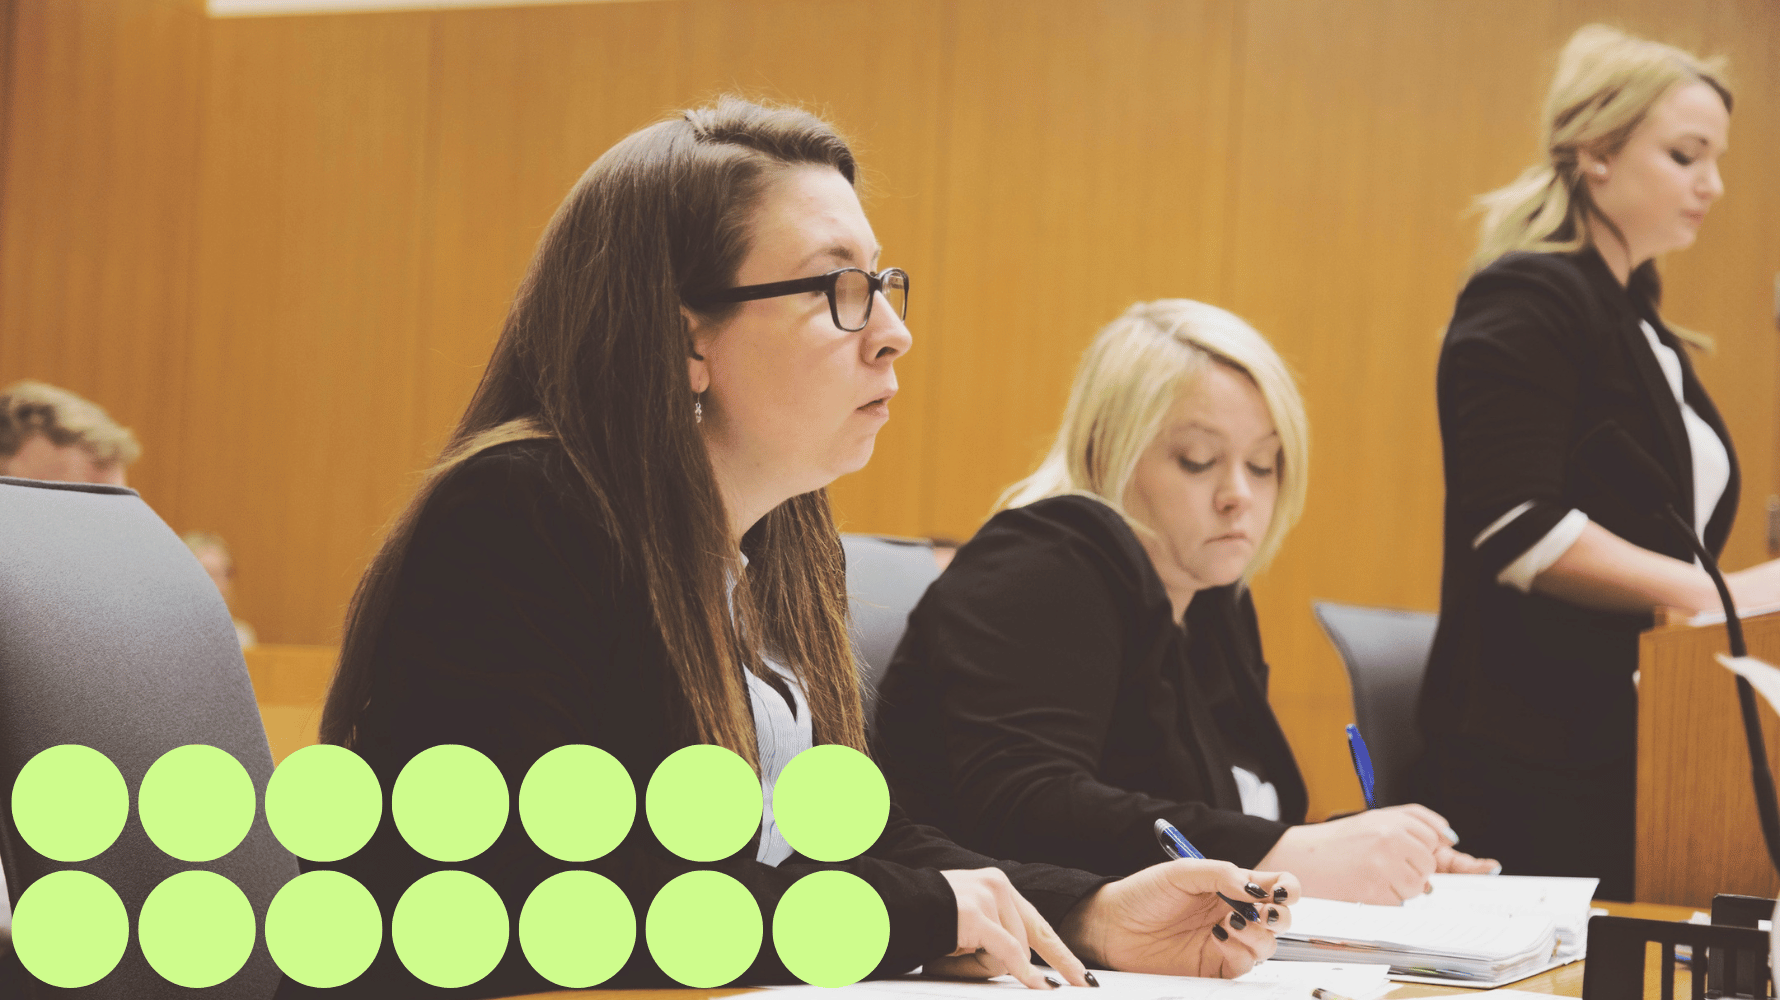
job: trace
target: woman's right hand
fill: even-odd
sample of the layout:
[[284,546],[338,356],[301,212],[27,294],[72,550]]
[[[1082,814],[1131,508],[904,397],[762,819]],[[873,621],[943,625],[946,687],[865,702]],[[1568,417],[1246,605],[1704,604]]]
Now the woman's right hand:
[[1045,974],[1030,962],[1030,953],[1036,953],[1072,985],[1087,986],[1086,969],[1032,904],[1017,892],[1003,870],[993,867],[969,870],[947,870],[940,873],[951,886],[957,901],[957,948],[950,956],[925,963],[926,973],[964,978],[987,978],[1008,973],[1030,989],[1048,989]]
[[1437,871],[1485,873],[1496,867],[1493,861],[1475,859],[1451,849],[1450,827],[1440,815],[1421,805],[1402,805],[1367,811],[1332,821],[1291,827],[1255,867],[1266,870],[1289,871],[1297,875],[1307,896],[1395,906],[1430,889],[1428,877]]

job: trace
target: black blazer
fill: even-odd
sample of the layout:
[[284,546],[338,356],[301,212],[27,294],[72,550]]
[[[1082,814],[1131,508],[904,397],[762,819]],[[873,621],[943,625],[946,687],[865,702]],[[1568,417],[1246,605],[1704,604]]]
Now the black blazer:
[[[1188,607],[1184,632],[1149,559],[1124,519],[1101,501],[1062,495],[999,513],[966,544],[917,605],[882,686],[878,720],[879,758],[893,789],[913,818],[942,828],[964,844],[988,853],[1122,876],[1164,859],[1151,832],[1155,818],[1171,820],[1208,856],[1253,868],[1290,824],[1302,823],[1308,799],[1292,753],[1266,701],[1267,673],[1251,598],[1228,587],[1202,591]],[[1277,786],[1283,823],[1242,814],[1231,763],[1242,763]]]
[[[582,493],[565,454],[555,442],[531,441],[494,447],[466,461],[440,485],[421,515],[403,566],[395,606],[378,633],[371,707],[361,727],[360,752],[381,778],[387,802],[383,821],[368,847],[331,867],[352,875],[371,890],[386,917],[384,948],[370,971],[337,994],[381,997],[439,993],[492,996],[556,989],[532,971],[518,944],[518,921],[525,899],[537,884],[558,871],[584,867],[608,877],[629,896],[638,922],[636,946],[627,965],[606,986],[673,986],[651,960],[642,927],[650,901],[665,882],[691,869],[716,869],[737,878],[755,896],[768,929],[757,960],[739,982],[794,981],[776,957],[769,926],[778,899],[798,877],[820,869],[845,869],[871,883],[888,907],[892,934],[879,974],[898,974],[956,947],[956,901],[939,869],[1003,867],[1017,887],[1053,924],[1105,878],[1055,868],[997,862],[961,849],[933,830],[913,824],[894,806],[886,832],[864,857],[831,865],[796,856],[775,867],[753,861],[758,838],[729,859],[702,865],[669,854],[650,831],[641,799],[656,765],[689,741],[676,731],[676,696],[643,591],[619,566],[615,543],[575,498]],[[506,904],[512,933],[504,960],[489,977],[460,991],[439,991],[412,980],[395,959],[386,928],[400,894],[422,874],[447,867],[466,870],[491,883]],[[445,743],[465,744],[486,753],[503,771],[511,794],[510,820],[489,851],[460,865],[429,862],[404,846],[387,811],[388,793],[401,766],[422,749]],[[538,757],[557,746],[581,743],[604,748],[626,766],[640,799],[631,833],[613,853],[584,865],[556,861],[532,845],[518,817],[518,794],[525,772]],[[284,996],[307,992],[287,980]]]
[[[1726,492],[1707,525],[1704,542],[1715,553],[1722,550],[1737,508],[1740,476],[1725,424],[1695,375],[1687,354],[1645,297],[1620,285],[1595,250],[1569,254],[1512,253],[1475,275],[1460,294],[1437,370],[1446,491],[1441,617],[1422,697],[1422,724],[1431,749],[1450,738],[1469,739],[1511,759],[1585,769],[1635,756],[1637,640],[1651,616],[1597,611],[1498,584],[1495,576],[1575,507],[1614,534],[1647,549],[1690,561],[1693,553],[1672,523],[1653,516],[1648,499],[1608,484],[1630,470],[1585,468],[1573,453],[1583,435],[1604,421],[1615,421],[1664,468],[1681,492],[1676,509],[1691,523],[1695,520],[1691,453],[1680,410],[1638,323],[1646,319],[1681,358],[1685,400],[1722,439],[1732,458]],[[1471,543],[1487,526],[1527,500],[1534,507],[1474,550]]]

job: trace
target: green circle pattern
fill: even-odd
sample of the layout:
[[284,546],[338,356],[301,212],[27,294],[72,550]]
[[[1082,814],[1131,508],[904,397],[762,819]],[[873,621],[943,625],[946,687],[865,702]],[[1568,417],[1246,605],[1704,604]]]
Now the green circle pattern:
[[414,976],[431,985],[447,989],[466,986],[482,980],[496,967],[508,946],[509,918],[499,894],[483,880],[464,871],[444,870],[425,875],[408,887],[396,905],[391,924],[391,941],[401,962]]
[[298,984],[314,988],[332,988],[353,981],[367,969],[376,956],[382,940],[383,920],[375,900],[360,882],[342,873],[319,869],[298,876],[283,886],[271,902],[266,918],[265,935],[270,956],[283,972]]
[[724,986],[743,974],[757,957],[763,938],[763,923],[758,904],[746,887],[729,875],[711,870],[695,870],[678,876],[663,886],[651,903],[646,920],[645,936],[653,959],[664,974],[686,986],[703,989]]
[[632,827],[636,810],[635,787],[628,772],[611,754],[590,745],[563,745],[543,755],[532,765],[522,783],[518,800],[521,821],[531,839],[544,852],[560,860],[581,864],[603,856],[619,846]]
[[[698,869],[669,881],[651,901],[644,928],[650,954],[664,974],[688,987],[713,988],[733,982],[756,960],[764,937],[760,909],[747,887],[724,873]],[[478,982],[494,969],[508,948],[509,919],[502,899],[486,882],[465,872],[448,870],[425,875],[403,894],[392,917],[391,940],[401,964],[428,984],[451,989]],[[600,874],[572,869],[537,886],[520,914],[520,946],[537,973],[567,989],[599,986],[625,965],[636,947],[636,913],[625,894]],[[762,817],[762,787],[747,761],[723,747],[696,744],[667,757],[651,778],[644,802],[651,829],[668,850],[701,864],[732,856],[754,838]],[[186,871],[162,881],[144,903],[137,932],[145,957],[162,977],[187,988],[211,987],[237,974],[251,954],[256,931],[253,909],[238,887],[213,871]],[[833,988],[859,981],[881,962],[890,938],[887,908],[872,886],[848,872],[825,870],[799,879],[783,896],[773,915],[774,947],[787,969],[807,983]],[[450,863],[475,857],[493,844],[508,820],[508,786],[491,760],[469,747],[442,744],[416,755],[395,782],[390,810],[401,835],[421,855]],[[349,875],[323,870],[300,875],[279,891],[267,913],[267,946],[280,969],[302,985],[330,989],[362,976],[381,946],[382,920],[375,898]],[[215,860],[241,844],[256,812],[252,782],[238,761],[217,747],[190,744],[163,755],[143,778],[138,805],[145,831],[161,850],[188,863]],[[14,946],[28,971],[50,985],[75,989],[101,980],[117,965],[129,940],[129,917],[114,890],[89,872],[63,871],[42,877],[22,894],[13,925]],[[538,847],[557,859],[581,863],[611,852],[634,824],[637,797],[628,773],[611,754],[587,745],[567,745],[542,756],[519,790],[521,821]],[[21,772],[11,796],[15,823],[29,846],[54,860],[85,861],[111,846],[128,817],[128,789],[114,764],[94,749],[70,744],[41,752]],[[381,787],[365,761],[344,748],[317,744],[288,757],[267,786],[267,823],[291,853],[315,861],[337,861],[364,847],[381,817]],[[804,751],[787,766],[774,787],[775,819],[791,847],[818,861],[845,861],[862,853],[880,836],[888,816],[888,788],[875,764],[852,748],[827,745]]]
[[252,907],[243,892],[224,876],[210,871],[194,870],[174,874],[155,887],[144,901],[139,919],[138,938],[145,959],[165,980],[191,989],[206,988],[223,982],[237,973],[249,958],[258,932]]
[[509,816],[509,792],[504,778],[494,763],[481,752],[458,744],[437,745],[415,755],[397,776],[391,796],[391,813],[403,840],[424,857],[446,863],[457,863],[480,855],[497,840]]
[[844,871],[821,871],[802,877],[782,896],[773,916],[773,938],[776,951],[788,970],[804,982],[823,987],[839,987],[854,984],[869,975],[883,959],[889,943],[890,927],[888,911],[876,889],[859,877]]
[[807,857],[824,862],[848,861],[870,848],[882,833],[889,817],[890,799],[887,783],[877,765],[863,753],[843,745],[830,744],[812,747],[798,754],[786,765],[774,785],[773,808],[775,823],[790,846]]
[[318,743],[293,752],[276,768],[266,788],[265,811],[269,827],[282,845],[301,859],[318,862],[336,862],[359,851],[372,836],[382,815],[382,791],[375,773],[356,753],[343,747]]
[[251,778],[231,754],[214,746],[194,744],[176,748],[161,756],[145,773],[138,794],[138,813],[144,829],[151,841],[166,854],[191,864],[216,860],[235,849],[244,839],[252,823],[258,802]]
[[634,951],[636,935],[635,912],[624,892],[603,876],[580,869],[557,873],[537,886],[525,903],[518,923],[521,947],[534,970],[554,984],[571,989],[583,989],[602,984],[621,969]]
[[122,902],[114,890],[101,879],[86,872],[63,869],[37,879],[21,895],[12,919],[12,943],[20,963],[34,976],[53,987],[76,988],[91,985],[109,974],[121,959],[129,939],[129,919]]
[[705,863],[727,858],[743,848],[760,828],[763,810],[763,795],[758,775],[744,759],[726,747],[702,744],[685,747],[668,756],[656,769],[647,787],[645,809],[651,829],[665,848],[686,860]]
[[129,793],[121,773],[104,754],[87,746],[68,744],[40,750],[21,770],[12,789],[11,806],[16,828],[28,846],[45,857],[64,863],[87,861],[114,844],[128,817]]

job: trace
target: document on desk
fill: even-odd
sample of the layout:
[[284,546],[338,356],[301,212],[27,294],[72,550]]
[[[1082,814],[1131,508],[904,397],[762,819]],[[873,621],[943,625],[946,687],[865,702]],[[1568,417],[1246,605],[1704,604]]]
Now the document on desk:
[[[1358,1000],[1374,1000],[1389,989],[1385,966],[1348,963],[1264,963],[1239,980],[1227,980],[1096,971],[1099,988],[1082,994],[1083,1000],[1307,1000],[1318,987]],[[1014,1000],[1013,990],[1030,992],[1011,977],[1004,976],[985,981],[943,979],[912,975],[886,979],[870,980],[837,989],[809,986],[769,987],[778,992],[812,991],[809,997],[852,997],[861,1000],[987,1000],[999,994],[1003,1000]]]
[[1479,987],[1501,986],[1585,956],[1588,907],[1598,880],[1499,876],[1434,875],[1434,891],[1396,908],[1309,898],[1292,906],[1293,927],[1280,933],[1276,960],[1337,960],[1388,962],[1393,980]]

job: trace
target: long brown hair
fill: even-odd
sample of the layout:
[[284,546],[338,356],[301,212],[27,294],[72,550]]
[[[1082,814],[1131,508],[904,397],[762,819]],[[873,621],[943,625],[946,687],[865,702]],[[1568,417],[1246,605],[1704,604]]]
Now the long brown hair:
[[[498,443],[548,437],[561,443],[579,476],[590,518],[619,548],[622,574],[642,583],[680,695],[681,725],[689,738],[726,747],[757,764],[756,744],[743,669],[765,675],[759,653],[769,650],[797,674],[808,696],[816,741],[865,749],[863,718],[849,642],[842,552],[825,490],[796,496],[768,513],[743,539],[749,566],[741,573],[720,492],[696,423],[686,364],[693,345],[682,308],[695,293],[728,287],[747,252],[752,212],[773,179],[792,165],[831,166],[853,184],[856,164],[847,143],[830,126],[804,111],[725,98],[632,133],[596,160],[572,189],[548,225],[473,398],[446,446],[365,573],[349,607],[340,663],[320,722],[322,741],[353,747],[371,697],[375,649],[420,512],[442,479],[463,460]],[[736,577],[733,619],[727,588]],[[721,308],[703,314],[720,323]]]

